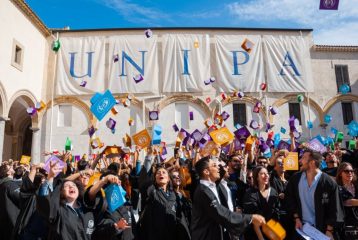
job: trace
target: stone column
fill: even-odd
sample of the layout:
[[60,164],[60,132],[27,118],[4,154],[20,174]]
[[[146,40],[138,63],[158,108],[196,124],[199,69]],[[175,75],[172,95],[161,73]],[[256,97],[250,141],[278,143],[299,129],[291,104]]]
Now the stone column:
[[4,119],[0,119],[0,164],[3,160],[3,148],[4,144],[5,130],[5,121]]
[[33,127],[29,128],[33,131],[32,138],[31,156],[31,162],[34,163],[39,163],[41,160],[41,151],[40,147],[41,139],[41,132],[39,128],[31,128]]

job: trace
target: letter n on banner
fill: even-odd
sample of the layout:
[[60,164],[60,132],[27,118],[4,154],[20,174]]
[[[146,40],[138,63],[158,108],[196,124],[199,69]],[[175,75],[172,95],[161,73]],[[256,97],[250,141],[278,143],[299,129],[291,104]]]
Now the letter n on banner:
[[134,62],[132,58],[123,51],[122,52],[122,71],[120,75],[121,76],[127,76],[125,72],[125,60],[126,60],[140,73],[143,77],[145,70],[145,53],[148,51],[138,51],[141,53],[142,59],[142,67],[141,67],[135,62]]

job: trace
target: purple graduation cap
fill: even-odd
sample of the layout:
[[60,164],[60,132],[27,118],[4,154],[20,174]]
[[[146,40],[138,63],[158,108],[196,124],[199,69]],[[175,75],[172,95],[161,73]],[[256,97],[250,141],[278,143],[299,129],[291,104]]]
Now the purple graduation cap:
[[88,131],[90,138],[93,136],[96,130],[94,127],[95,126],[90,126],[92,127],[88,128]]
[[211,83],[213,83],[217,80],[213,77],[209,77],[211,78],[209,79]]
[[109,129],[113,130],[114,128],[115,130],[116,122],[114,119],[110,118],[109,119],[106,123],[106,125]]
[[27,112],[31,117],[35,115],[37,112],[36,108],[32,107],[28,107],[27,110]]
[[255,130],[259,128],[260,127],[258,122],[254,120],[251,120],[250,125],[249,126],[253,129]]
[[278,112],[278,111],[277,107],[271,106],[269,108],[270,112],[272,115],[276,115]]
[[144,31],[144,33],[147,38],[151,38],[153,35],[153,31],[152,33],[151,29],[148,29]]
[[259,147],[261,152],[264,153],[266,153],[270,151],[270,147],[264,142],[262,143],[261,143]]
[[240,92],[236,95],[241,99],[244,97],[244,93],[242,92]]
[[138,74],[134,76],[133,79],[137,84],[145,79],[143,77],[141,74]]
[[278,145],[277,148],[279,150],[285,149],[289,151],[290,149],[290,144],[285,141],[281,140]]
[[197,129],[196,129],[191,133],[191,137],[196,141],[200,141],[203,137],[203,134]]
[[211,139],[210,135],[206,133],[205,133],[203,137],[200,139],[199,143],[203,145],[208,141]]
[[231,116],[225,111],[223,111],[221,115],[222,119],[225,121]]
[[119,55],[117,54],[116,53],[113,57],[113,61],[114,63],[119,61]]
[[80,84],[81,87],[85,87],[87,83],[87,81],[82,80]]
[[175,132],[178,132],[179,130],[178,126],[175,124],[172,126]]
[[154,120],[158,120],[159,118],[159,112],[157,111],[149,111],[149,120],[153,121]]
[[190,139],[191,139],[190,136],[188,136],[184,138],[182,142],[182,145],[185,146],[186,146]]
[[80,161],[81,160],[81,156],[79,155],[75,155],[74,158],[76,162]]
[[313,138],[308,144],[308,148],[315,151],[320,152],[322,155],[325,151],[326,153],[326,148],[317,138]]
[[301,133],[297,131],[293,131],[293,134],[295,139],[299,139],[301,137]]
[[194,120],[194,115],[192,111],[190,111],[189,114],[189,118],[191,121]]
[[266,130],[264,131],[268,132],[271,128],[272,130],[273,125],[271,125],[268,121],[266,124]]
[[253,109],[253,112],[258,113],[259,113],[260,110],[262,106],[262,103],[258,101],[258,103],[257,101]]
[[205,79],[204,82],[205,86],[206,85],[212,84],[211,83],[210,79]]
[[188,133],[184,128],[181,128],[179,132],[179,135],[182,135],[184,139],[185,138],[190,136],[190,135],[189,131]]
[[248,130],[246,126],[243,127],[235,131],[234,133],[237,139],[241,140],[242,139],[247,139],[251,134],[249,130]]
[[292,115],[288,121],[290,127],[290,131],[292,131],[292,132],[298,129],[298,128],[300,124],[299,125],[299,120],[293,116]]
[[[62,169],[63,168],[66,166],[66,163],[60,159],[56,156],[55,155],[51,155],[45,162],[45,164],[44,168],[48,174],[50,170],[50,164],[53,163],[57,162],[57,166]],[[56,176],[59,174],[58,172]]]
[[241,143],[239,139],[235,138],[234,141],[234,150],[237,151],[242,150],[242,148]]
[[269,137],[266,141],[266,143],[269,147],[273,147],[274,146],[274,142],[273,139],[269,139]]
[[320,0],[320,4],[319,9],[322,10],[338,10],[339,0]]

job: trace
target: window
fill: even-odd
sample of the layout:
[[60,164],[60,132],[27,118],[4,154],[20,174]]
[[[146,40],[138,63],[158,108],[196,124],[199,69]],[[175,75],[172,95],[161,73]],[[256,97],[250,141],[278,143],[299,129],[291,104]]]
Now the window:
[[22,71],[23,63],[23,57],[24,53],[23,49],[24,49],[22,45],[18,42],[15,40],[14,39],[13,43],[12,60],[11,65],[18,69],[18,70]]
[[[175,103],[175,122],[178,126],[180,128],[189,129],[189,105],[186,103]],[[195,115],[194,118],[195,120]]]
[[337,83],[337,92],[339,92],[339,89],[341,85],[346,84],[350,86],[349,75],[348,70],[348,66],[346,65],[335,65],[336,85]]
[[342,105],[342,110],[344,125],[348,125],[353,119],[353,112],[352,103],[350,102],[343,102],[341,103]]
[[57,126],[60,127],[71,127],[72,123],[72,106],[70,105],[59,105],[58,110],[58,119]]
[[242,103],[234,103],[233,105],[233,109],[234,125],[239,124],[242,126],[243,126],[247,125],[246,112],[246,104]]
[[300,126],[301,124],[301,119],[300,104],[298,103],[289,103],[289,117],[293,116],[299,120]]

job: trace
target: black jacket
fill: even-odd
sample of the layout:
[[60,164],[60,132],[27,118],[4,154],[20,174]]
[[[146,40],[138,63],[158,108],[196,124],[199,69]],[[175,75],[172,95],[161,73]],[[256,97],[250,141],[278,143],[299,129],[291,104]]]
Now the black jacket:
[[16,220],[19,214],[20,210],[20,188],[22,181],[15,181],[9,178],[1,179],[0,190],[0,225],[1,239],[7,239],[7,240],[11,238],[12,232],[15,226]]
[[[316,225],[315,227],[325,234],[327,225],[329,225],[340,228],[344,221],[344,214],[343,205],[339,193],[338,185],[328,174],[322,173],[317,185],[314,195],[315,209]],[[297,213],[302,220],[302,208],[300,200],[299,191],[298,187],[302,172],[298,172],[291,177],[288,184],[286,189],[286,193],[288,209],[291,214]]]
[[239,236],[249,224],[251,220],[251,215],[241,214],[232,212],[227,208],[220,204],[217,200],[213,192],[206,186],[202,184],[199,184],[195,192],[193,205],[191,231],[193,240],[223,240],[223,228],[227,229],[230,232],[237,236]]
[[95,210],[87,207],[81,202],[77,202],[82,206],[78,209],[74,209],[60,202],[60,190],[62,183],[61,179],[50,195],[46,196],[37,196],[37,208],[39,212],[47,221],[49,225],[49,234],[48,239],[55,240],[71,240],[75,239],[84,240],[89,240],[96,226],[96,221],[95,217],[96,215]]

